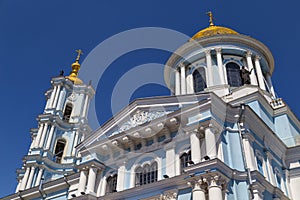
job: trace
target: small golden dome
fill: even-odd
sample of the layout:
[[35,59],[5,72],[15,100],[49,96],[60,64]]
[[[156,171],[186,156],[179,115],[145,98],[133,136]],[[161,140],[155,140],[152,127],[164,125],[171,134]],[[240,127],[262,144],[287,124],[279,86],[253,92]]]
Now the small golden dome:
[[225,27],[212,25],[200,31],[195,34],[191,39],[192,40],[198,39],[199,38],[208,37],[216,35],[221,35],[232,34],[236,35],[239,34],[239,33],[229,28],[227,28]]
[[80,49],[75,51],[79,54],[78,55],[75,62],[71,65],[72,69],[72,71],[71,71],[69,76],[66,76],[66,78],[67,78],[73,82],[75,84],[81,84],[83,83],[82,80],[81,81],[78,77],[78,73],[80,69],[81,64],[80,66],[79,62],[80,56],[82,53],[82,52]]

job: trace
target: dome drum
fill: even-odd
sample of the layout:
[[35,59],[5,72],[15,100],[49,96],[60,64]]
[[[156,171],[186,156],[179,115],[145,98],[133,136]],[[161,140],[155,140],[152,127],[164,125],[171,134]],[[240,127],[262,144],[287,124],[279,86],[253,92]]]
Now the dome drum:
[[[272,54],[266,46],[260,42],[248,36],[233,34],[229,35],[217,35],[209,37],[196,38],[196,40],[192,40],[182,46],[171,56],[166,65],[165,70],[165,81],[168,86],[175,95],[182,94],[191,94],[203,91],[212,90],[217,87],[223,86],[223,91],[219,94],[224,95],[229,93],[228,86],[232,87],[236,87],[248,84],[259,86],[261,89],[270,93],[274,97],[273,87],[270,78],[274,69],[274,62]],[[243,71],[248,74],[243,77],[239,74]],[[184,70],[181,68],[184,66]],[[243,70],[241,69],[245,66]]]

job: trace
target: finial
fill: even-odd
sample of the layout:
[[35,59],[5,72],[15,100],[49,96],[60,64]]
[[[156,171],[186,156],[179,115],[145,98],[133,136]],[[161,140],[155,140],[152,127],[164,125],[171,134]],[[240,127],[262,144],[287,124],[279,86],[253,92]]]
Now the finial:
[[81,49],[79,49],[75,51],[78,53],[76,60],[78,62],[80,58],[81,55],[83,55],[83,53]]
[[209,20],[210,25],[208,26],[214,26],[213,20],[215,20],[215,17],[214,19],[213,15],[211,11],[208,11],[206,14],[208,15],[210,19]]
[[71,81],[76,82],[81,82],[79,83],[83,82],[78,78],[77,79],[78,73],[78,72],[80,69],[81,64],[80,66],[79,62],[80,56],[83,54],[81,49],[75,51],[78,53],[78,54],[75,62],[71,65],[72,69],[72,71],[71,71],[69,76],[67,76]]

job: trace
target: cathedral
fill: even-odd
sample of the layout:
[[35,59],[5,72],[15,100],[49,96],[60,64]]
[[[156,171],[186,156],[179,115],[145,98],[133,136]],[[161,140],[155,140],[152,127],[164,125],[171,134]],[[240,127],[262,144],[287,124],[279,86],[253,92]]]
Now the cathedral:
[[17,171],[17,184],[15,193],[2,198],[2,200],[63,200],[67,199],[78,200],[251,200],[300,200],[300,122],[284,101],[276,96],[271,78],[274,70],[274,60],[271,52],[263,43],[251,37],[243,35],[232,29],[214,24],[212,15],[210,12],[210,25],[199,31],[173,53],[165,64],[164,73],[165,83],[172,95],[139,99],[132,102],[100,127],[93,131],[89,126],[87,116],[90,102],[96,93],[91,84],[80,81],[80,49],[69,76],[62,74],[52,78],[50,88],[45,92],[46,100],[44,111],[37,116],[38,127],[30,129],[31,144],[27,154],[23,159],[23,164]]

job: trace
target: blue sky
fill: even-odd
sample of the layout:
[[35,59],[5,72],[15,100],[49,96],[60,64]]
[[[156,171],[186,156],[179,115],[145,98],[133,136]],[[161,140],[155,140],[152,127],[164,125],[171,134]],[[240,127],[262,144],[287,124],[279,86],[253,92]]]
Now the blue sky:
[[[300,18],[299,5],[298,1],[263,1],[255,0],[243,2],[236,0],[187,0],[183,1],[175,0],[152,0],[147,1],[133,0],[123,1],[119,0],[85,1],[73,0],[66,1],[0,0],[0,86],[2,111],[0,116],[1,120],[1,137],[0,144],[2,159],[0,169],[0,197],[14,192],[16,184],[15,170],[22,165],[21,159],[27,153],[30,142],[30,136],[29,129],[37,127],[36,116],[42,112],[45,104],[44,92],[50,87],[50,78],[59,74],[59,70],[63,69],[67,74],[70,70],[70,65],[76,57],[74,50],[80,48],[85,52],[83,59],[97,45],[111,36],[130,29],[142,27],[162,27],[178,31],[190,36],[208,25],[207,11],[212,10],[216,19],[215,24],[232,28],[242,34],[251,36],[259,40],[269,47],[275,59],[275,70],[272,78],[277,95],[285,100],[296,115],[300,116],[298,80],[300,71],[299,53],[300,37],[300,24],[296,21]],[[164,64],[171,53],[158,50],[148,49],[129,53],[118,58],[104,73],[97,88],[97,94],[95,98],[98,118],[101,124],[111,117],[109,106],[112,89],[117,80],[134,66],[146,63],[157,63]],[[168,90],[160,85],[145,85],[132,94],[132,99],[146,96],[169,95]]]

